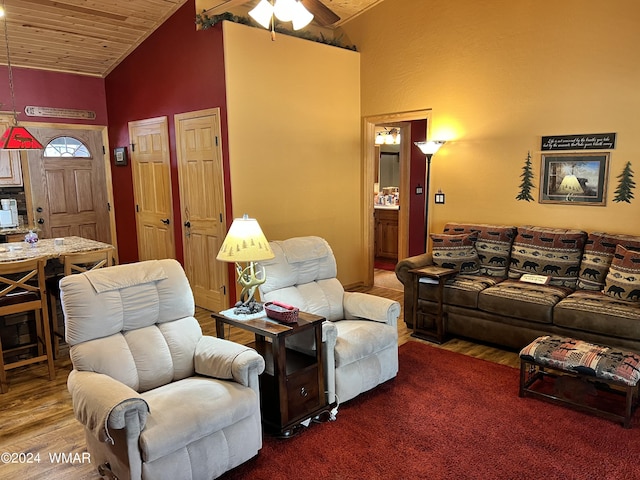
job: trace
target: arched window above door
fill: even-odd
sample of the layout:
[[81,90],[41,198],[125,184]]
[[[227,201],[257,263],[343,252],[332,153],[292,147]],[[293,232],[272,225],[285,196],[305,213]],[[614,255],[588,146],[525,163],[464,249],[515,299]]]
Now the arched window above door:
[[91,156],[88,149],[84,143],[74,137],[64,136],[53,138],[46,146],[44,152],[44,157],[75,157],[90,158]]

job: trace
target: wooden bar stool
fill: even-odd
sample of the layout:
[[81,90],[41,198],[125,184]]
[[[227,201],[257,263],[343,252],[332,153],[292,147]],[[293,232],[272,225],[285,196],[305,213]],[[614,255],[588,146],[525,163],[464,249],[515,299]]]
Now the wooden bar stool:
[[112,266],[114,249],[113,247],[91,251],[67,254],[61,257],[63,268],[63,274],[47,279],[47,286],[52,318],[51,322],[54,351],[54,355],[56,359],[59,353],[60,339],[64,339],[64,328],[60,328],[58,317],[59,281],[64,276],[80,273],[105,267]]
[[[20,313],[34,312],[36,327],[36,336],[35,341],[25,345],[20,345],[4,350],[0,338],[0,393],[8,392],[7,370],[31,364],[42,362],[47,362],[50,381],[55,378],[48,309],[45,282],[44,266],[47,261],[40,259],[32,259],[20,261],[0,263],[0,317]],[[37,348],[37,353],[33,356],[25,358],[18,352],[25,351]],[[20,358],[5,362],[5,356],[12,358]]]

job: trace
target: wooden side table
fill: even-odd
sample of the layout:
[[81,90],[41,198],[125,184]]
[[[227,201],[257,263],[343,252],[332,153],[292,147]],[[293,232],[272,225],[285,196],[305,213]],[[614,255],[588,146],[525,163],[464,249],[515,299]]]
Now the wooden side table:
[[[440,344],[444,341],[446,333],[443,304],[444,286],[446,281],[458,274],[457,270],[432,265],[421,267],[421,268],[409,270],[409,273],[413,274],[416,285],[414,290],[413,307],[413,329],[412,336]],[[418,327],[418,320],[419,280],[424,277],[429,278],[436,281],[438,286],[437,299],[438,304],[436,313],[434,315],[435,331]]]
[[[317,315],[299,312],[298,323],[286,324],[264,317],[247,320],[234,319],[219,313],[211,314],[216,322],[216,333],[219,338],[224,338],[224,323],[255,333],[255,342],[249,345],[264,357],[266,366],[264,372],[260,377],[260,388],[262,420],[266,430],[279,436],[288,437],[294,434],[298,425],[304,421],[319,415],[329,408],[326,398],[322,340],[322,324],[325,318]],[[308,355],[286,347],[286,338],[312,330],[315,337],[315,355]]]

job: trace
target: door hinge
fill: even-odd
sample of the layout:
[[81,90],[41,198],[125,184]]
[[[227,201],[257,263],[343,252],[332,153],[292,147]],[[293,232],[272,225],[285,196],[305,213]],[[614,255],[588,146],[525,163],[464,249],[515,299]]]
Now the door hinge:
[[136,207],[136,212],[139,212],[139,206],[137,203],[136,205],[135,209]]
[[215,136],[215,145],[218,146],[219,146],[218,136]]
[[220,222],[221,224],[223,221],[223,217],[221,213],[219,214]]
[[223,293],[223,295],[226,295],[226,286],[223,285],[222,287]]
[[111,206],[109,202],[107,202],[107,210],[110,211],[111,211]]
[[106,150],[103,144],[102,148],[103,154],[104,155],[106,154]]
[[132,152],[135,152],[135,143],[131,143],[133,144],[130,144]]

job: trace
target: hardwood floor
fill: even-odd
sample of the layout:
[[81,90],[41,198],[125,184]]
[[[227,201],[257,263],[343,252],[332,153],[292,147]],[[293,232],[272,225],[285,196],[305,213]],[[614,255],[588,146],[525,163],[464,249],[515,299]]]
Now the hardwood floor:
[[[6,463],[0,466],[0,478],[24,479],[44,478],[48,480],[89,479],[100,479],[96,471],[97,466],[89,462],[82,462],[85,449],[84,432],[79,422],[75,420],[72,409],[71,398],[66,387],[66,380],[72,367],[67,352],[63,350],[56,362],[56,379],[49,382],[45,365],[34,365],[9,371],[9,392],[0,396],[0,453],[25,453],[30,463]],[[518,367],[518,355],[514,353],[453,338],[439,347],[502,364]],[[403,302],[403,291],[374,286],[370,289],[356,289],[361,291]],[[206,335],[215,335],[215,324],[208,311],[198,308],[196,315]],[[247,343],[253,340],[252,334],[231,327],[228,338],[239,343]],[[401,315],[398,323],[399,345],[411,341],[422,341],[411,337]],[[62,453],[70,455],[72,461],[57,463],[53,457]]]

